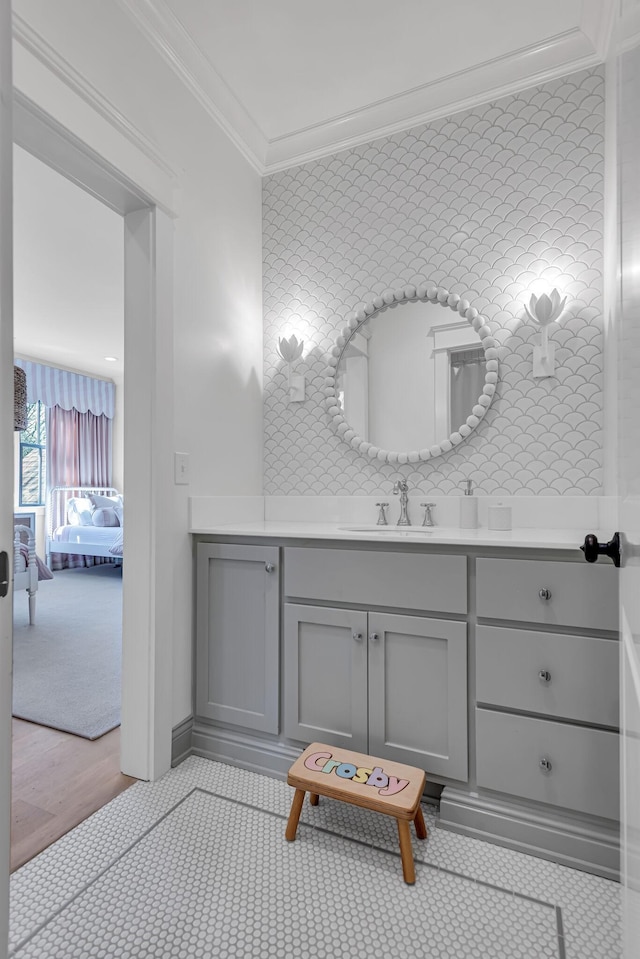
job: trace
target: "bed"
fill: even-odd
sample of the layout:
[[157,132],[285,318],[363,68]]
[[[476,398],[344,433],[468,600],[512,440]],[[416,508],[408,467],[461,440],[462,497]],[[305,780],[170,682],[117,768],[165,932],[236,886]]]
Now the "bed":
[[35,625],[36,595],[39,580],[53,578],[53,574],[49,570],[36,555],[34,532],[28,526],[16,525],[14,529],[14,562],[13,587],[14,595],[24,589],[28,595],[29,625]]
[[52,488],[47,497],[46,522],[47,526],[46,559],[49,566],[51,554],[70,554],[117,559],[122,559],[123,527],[123,497],[114,487],[98,486],[59,487]]

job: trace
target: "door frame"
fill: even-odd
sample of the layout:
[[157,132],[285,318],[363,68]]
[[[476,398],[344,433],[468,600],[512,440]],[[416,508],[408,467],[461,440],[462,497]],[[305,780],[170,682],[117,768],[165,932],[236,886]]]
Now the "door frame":
[[[12,565],[13,457],[13,382],[11,369],[13,357],[13,295],[12,291],[13,269],[12,244],[12,110],[11,7],[10,0],[0,0],[0,454],[0,550],[6,551]],[[12,672],[12,593],[10,586],[7,596],[0,600],[0,959],[4,959],[8,949],[10,847],[11,801],[11,772],[12,720],[11,711]]]
[[168,518],[172,516],[173,372],[173,222],[146,191],[23,94],[15,90],[13,117],[13,141],[124,217],[125,300],[124,309],[124,486],[127,498],[126,556],[123,565],[123,660],[121,744],[121,768],[124,773],[142,780],[156,780],[171,767],[172,699],[172,549]]

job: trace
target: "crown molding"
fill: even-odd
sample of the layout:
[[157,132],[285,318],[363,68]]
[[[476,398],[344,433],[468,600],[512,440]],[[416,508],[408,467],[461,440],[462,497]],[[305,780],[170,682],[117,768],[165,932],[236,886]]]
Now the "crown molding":
[[620,34],[618,39],[619,49],[619,53],[627,53],[640,46],[640,8],[635,4],[633,7],[629,6],[623,9],[623,14],[620,21]]
[[579,29],[591,42],[599,58],[605,61],[612,35],[618,7],[618,0],[583,0]]
[[584,0],[581,27],[559,35],[542,44],[533,45],[395,96],[367,105],[361,109],[270,140],[266,138],[254,120],[186,31],[164,0],[117,0],[208,113],[226,132],[241,152],[262,176],[340,151],[479,104],[602,62],[613,15],[614,0]]
[[217,72],[163,0],[115,0],[120,6],[208,114],[224,131],[244,157],[259,174],[264,174],[268,141],[254,120],[224,80]]
[[[163,0],[116,0],[119,6],[260,176],[273,173],[429,122],[603,62],[615,17],[615,0],[584,0],[580,27],[490,61],[464,69],[404,93],[368,104],[356,111],[268,140],[252,117]],[[14,36],[159,165],[168,170],[157,149],[108,101],[15,13]]]
[[63,82],[68,87],[140,151],[172,182],[177,182],[177,175],[164,158],[157,145],[136,128],[105,96],[82,75],[21,17],[14,11],[12,19],[12,29],[13,39]]
[[463,70],[394,97],[375,102],[359,110],[270,141],[265,172],[273,173],[444,117],[583,69],[590,68],[603,61],[583,31],[576,28],[547,41]]

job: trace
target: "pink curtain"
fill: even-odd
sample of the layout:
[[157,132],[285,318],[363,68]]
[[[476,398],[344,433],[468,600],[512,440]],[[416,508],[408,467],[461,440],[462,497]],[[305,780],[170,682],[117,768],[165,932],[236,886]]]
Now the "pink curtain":
[[[112,421],[103,414],[96,415],[89,411],[82,414],[75,409],[66,410],[58,406],[47,408],[47,490],[57,486],[110,486],[112,481]],[[51,565],[53,569],[83,567],[111,561],[107,558],[51,553]],[[54,518],[54,522],[63,523],[64,518]]]

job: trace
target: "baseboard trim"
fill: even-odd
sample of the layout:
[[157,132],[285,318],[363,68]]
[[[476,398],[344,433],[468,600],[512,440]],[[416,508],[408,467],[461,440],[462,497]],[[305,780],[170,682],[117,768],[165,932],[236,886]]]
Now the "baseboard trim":
[[299,755],[303,747],[273,739],[263,739],[257,734],[210,725],[195,721],[193,726],[191,750],[192,754],[278,778],[285,778],[289,768]]
[[174,767],[178,765],[191,755],[193,721],[193,716],[189,716],[175,727],[172,729],[171,767]]
[[455,832],[491,842],[613,880],[620,881],[620,839],[617,824],[599,820],[590,821],[561,812],[541,811],[518,801],[501,800],[446,787],[441,794],[439,827]]

